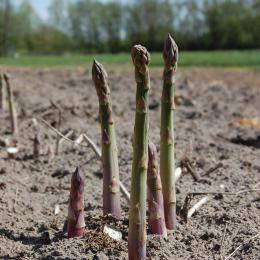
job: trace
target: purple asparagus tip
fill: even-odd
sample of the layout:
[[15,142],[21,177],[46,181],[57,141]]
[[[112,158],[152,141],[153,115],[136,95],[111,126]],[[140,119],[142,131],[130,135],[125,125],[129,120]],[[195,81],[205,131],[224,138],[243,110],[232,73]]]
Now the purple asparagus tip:
[[178,47],[174,40],[171,36],[172,35],[168,34],[166,39],[165,42],[163,54],[164,61],[165,63],[165,68],[168,70],[172,68],[177,69],[178,55]]
[[92,78],[95,84],[97,85],[104,84],[105,80],[106,82],[107,77],[107,73],[102,64],[97,61],[94,58],[92,68]]
[[85,233],[84,207],[84,192],[85,180],[85,176],[82,170],[78,167],[77,167],[71,178],[71,183],[70,198],[68,214],[68,237],[76,237],[83,236]]

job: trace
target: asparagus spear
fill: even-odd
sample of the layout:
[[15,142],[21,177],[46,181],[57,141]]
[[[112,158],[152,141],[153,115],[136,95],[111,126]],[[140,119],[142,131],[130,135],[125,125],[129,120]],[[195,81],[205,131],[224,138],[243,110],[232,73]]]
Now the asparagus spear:
[[163,84],[163,88],[161,100],[161,127],[160,156],[160,173],[162,181],[162,187],[164,203],[164,208],[166,225],[167,229],[174,230],[176,227],[176,198],[174,174],[175,163],[174,162],[174,94],[174,76],[176,72],[177,68],[178,52],[178,47],[172,38],[169,33],[165,43],[163,54],[164,61]]
[[4,74],[4,79],[6,83],[7,94],[9,106],[10,115],[11,125],[11,129],[13,134],[17,134],[18,132],[17,114],[16,113],[15,104],[13,96],[13,94],[10,83],[10,79],[8,75],[6,74]]
[[41,144],[40,140],[39,135],[40,134],[36,133],[34,138],[33,141],[33,153],[34,157],[38,157],[40,155],[41,151]]
[[5,89],[3,83],[3,78],[1,72],[0,74],[0,111],[3,110],[5,110],[6,101],[5,97],[6,99],[5,94]]
[[148,207],[149,211],[148,220],[149,226],[152,233],[153,234],[161,235],[165,237],[167,236],[167,232],[165,224],[164,213],[163,197],[162,192],[161,180],[158,169],[158,165],[157,150],[155,144],[149,142],[148,151],[149,156],[148,167],[148,175],[147,179],[148,189]]
[[134,131],[133,152],[132,174],[131,185],[131,191],[129,220],[128,251],[129,259],[134,260],[146,259],[146,194],[148,158],[148,93],[150,85],[148,66],[150,61],[150,56],[146,48],[140,45],[134,45],[131,52],[133,62],[135,69],[135,79],[137,84],[136,97],[136,102],[135,125]]
[[71,181],[70,199],[69,203],[68,214],[68,225],[67,227],[68,237],[76,237],[83,236],[85,233],[84,207],[84,194],[85,178],[84,174],[80,168],[76,168],[76,169],[72,176]]
[[92,78],[94,82],[99,100],[99,109],[101,125],[102,147],[103,180],[103,214],[112,214],[113,218],[120,219],[121,215],[120,194],[119,181],[119,170],[117,148],[115,131],[114,120],[112,114],[112,104],[110,95],[110,91],[107,80],[107,74],[105,70],[101,64],[94,60],[92,70]]

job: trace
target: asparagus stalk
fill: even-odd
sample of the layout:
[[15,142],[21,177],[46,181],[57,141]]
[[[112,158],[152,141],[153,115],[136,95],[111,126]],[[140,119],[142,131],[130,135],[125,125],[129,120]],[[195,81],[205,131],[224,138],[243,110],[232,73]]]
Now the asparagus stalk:
[[99,100],[99,110],[101,125],[101,132],[102,153],[103,175],[103,214],[111,214],[115,219],[120,219],[121,215],[120,195],[119,182],[119,170],[117,148],[115,131],[114,120],[112,114],[112,104],[110,95],[110,91],[107,80],[107,74],[103,66],[94,59],[92,70],[92,78],[94,82],[96,90]]
[[3,110],[1,111],[5,110],[6,105],[6,101],[5,90],[3,83],[3,78],[1,73],[0,76],[0,110]]
[[136,97],[136,102],[135,125],[134,131],[133,152],[132,174],[131,185],[131,191],[129,220],[128,251],[129,259],[134,260],[146,259],[146,192],[147,178],[148,156],[148,105],[148,93],[150,86],[149,72],[148,67],[150,60],[150,56],[146,48],[140,45],[134,45],[131,52],[133,62],[135,69],[135,79],[137,84]]
[[85,233],[84,207],[84,194],[85,178],[84,174],[80,168],[76,168],[76,169],[72,176],[71,181],[71,185],[70,196],[68,212],[68,225],[67,227],[68,237],[76,237],[83,236]]
[[148,222],[150,229],[153,234],[161,235],[165,237],[167,236],[167,232],[165,224],[163,199],[162,190],[161,180],[158,169],[158,165],[157,150],[155,144],[149,142],[148,151],[149,158],[148,165],[148,175],[147,179],[148,189],[148,210],[149,208]]
[[41,145],[39,135],[40,134],[36,133],[33,141],[33,153],[34,157],[38,157],[40,155],[41,151]]
[[6,74],[4,74],[4,79],[6,83],[7,94],[9,106],[10,115],[11,125],[11,130],[13,134],[17,134],[18,132],[17,114],[16,113],[15,104],[13,96],[13,94],[10,83],[10,79],[8,75]]
[[162,187],[164,203],[164,208],[166,225],[167,229],[172,230],[176,229],[176,198],[174,170],[175,166],[174,157],[174,108],[175,110],[174,101],[174,76],[176,72],[177,68],[178,52],[178,47],[172,38],[169,33],[165,43],[163,54],[164,62],[163,83],[163,87],[161,101],[161,127],[160,156],[160,173],[162,181]]
[[55,155],[55,150],[53,145],[51,144],[49,144],[48,146],[47,153],[49,162],[50,161],[53,159],[54,159]]

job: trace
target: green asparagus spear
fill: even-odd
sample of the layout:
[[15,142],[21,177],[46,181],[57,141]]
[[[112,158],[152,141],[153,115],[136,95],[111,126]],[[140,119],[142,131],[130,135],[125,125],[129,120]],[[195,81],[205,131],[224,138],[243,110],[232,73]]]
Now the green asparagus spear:
[[178,47],[172,38],[169,33],[165,43],[163,54],[164,62],[163,83],[163,87],[161,101],[161,127],[160,156],[160,171],[162,183],[162,187],[164,203],[165,218],[166,224],[167,229],[172,230],[176,229],[176,196],[175,187],[174,172],[175,168],[174,155],[174,108],[175,110],[174,101],[174,77],[177,69],[178,51]]
[[119,180],[119,172],[118,157],[116,139],[114,121],[112,114],[112,104],[110,94],[110,90],[107,81],[107,74],[105,70],[101,64],[94,60],[92,70],[92,76],[96,89],[97,94],[99,99],[99,109],[101,125],[102,137],[102,152],[103,174],[103,214],[110,214],[117,219],[120,219],[121,215],[120,195]]
[[132,58],[135,69],[135,79],[137,84],[136,97],[136,104],[135,123],[133,147],[132,180],[131,178],[131,197],[129,219],[128,249],[129,259],[134,260],[146,259],[146,204],[147,178],[148,156],[148,129],[149,125],[148,112],[149,109],[148,104],[148,92],[150,87],[150,83],[148,67],[150,60],[150,56],[146,48],[140,45],[135,45],[132,49]]

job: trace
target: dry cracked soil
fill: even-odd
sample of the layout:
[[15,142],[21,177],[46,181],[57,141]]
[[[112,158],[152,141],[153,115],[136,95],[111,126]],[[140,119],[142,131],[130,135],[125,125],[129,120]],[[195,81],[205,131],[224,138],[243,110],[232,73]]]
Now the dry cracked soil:
[[[61,154],[51,159],[47,154],[48,145],[55,145],[56,133],[38,120],[36,127],[34,118],[42,118],[57,128],[57,110],[52,106],[51,101],[62,108],[62,118],[61,131],[65,133],[70,130],[74,130],[71,138],[75,139],[82,133],[86,133],[96,144],[100,146],[100,128],[98,116],[98,101],[89,71],[84,69],[66,70],[48,70],[10,69],[0,68],[10,74],[18,112],[19,130],[18,142],[19,152],[16,159],[8,159],[4,143],[0,148],[0,259],[127,259],[128,205],[124,197],[121,197],[123,212],[122,220],[116,222],[108,216],[102,216],[102,177],[101,162],[89,146],[74,146],[65,140]],[[188,170],[183,166],[183,173],[177,184],[177,196],[178,228],[166,238],[159,238],[148,233],[147,255],[148,259],[224,259],[237,249],[230,259],[260,259],[260,240],[258,235],[260,231],[260,123],[260,71],[217,69],[179,69],[176,81],[176,110],[175,123],[176,165],[183,165],[183,157],[189,157],[193,170],[202,176],[200,180],[195,180]],[[109,70],[109,78],[114,112],[119,153],[120,179],[130,191],[132,152],[132,141],[135,106],[135,84],[132,70],[118,72]],[[77,166],[82,166],[86,177],[85,200],[86,232],[85,237],[68,239],[64,228],[67,212],[71,174]],[[160,119],[160,95],[162,86],[160,69],[152,69],[151,74],[150,109],[150,125],[149,138],[159,147]],[[186,223],[180,215],[187,194],[192,192],[218,192],[207,195],[209,199]],[[0,140],[7,139],[12,140],[8,111],[0,112]],[[105,224],[116,228],[122,232],[122,240],[117,242],[102,232]],[[33,139],[36,129],[38,129],[42,145],[42,154],[37,158],[33,157]],[[206,195],[195,195],[191,201],[192,205]],[[54,210],[59,204],[60,212],[55,215]]]

